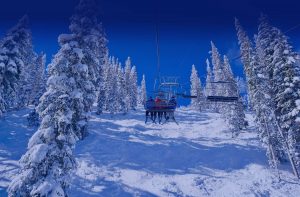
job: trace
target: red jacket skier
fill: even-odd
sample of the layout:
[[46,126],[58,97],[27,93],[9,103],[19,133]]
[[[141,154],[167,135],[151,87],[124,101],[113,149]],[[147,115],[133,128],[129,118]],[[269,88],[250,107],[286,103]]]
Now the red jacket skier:
[[156,97],[155,102],[155,106],[158,108],[162,107],[160,105],[162,100],[158,97]]

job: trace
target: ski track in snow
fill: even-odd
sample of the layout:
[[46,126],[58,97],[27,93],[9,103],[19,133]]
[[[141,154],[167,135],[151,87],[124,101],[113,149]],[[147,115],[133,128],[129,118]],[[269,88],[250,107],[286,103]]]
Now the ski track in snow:
[[[71,197],[94,196],[216,196],[226,196],[230,197],[239,196],[280,197],[293,196],[298,197],[300,193],[300,184],[291,173],[290,167],[286,165],[282,166],[280,171],[281,181],[277,179],[277,172],[268,168],[267,160],[265,154],[265,149],[261,147],[253,127],[253,117],[247,113],[247,118],[250,124],[247,130],[243,130],[237,139],[232,138],[224,121],[219,114],[206,112],[202,113],[193,111],[187,108],[181,108],[175,113],[179,125],[172,123],[161,125],[149,123],[145,125],[143,109],[139,109],[127,115],[114,115],[105,114],[98,116],[93,113],[89,125],[90,134],[85,140],[78,143],[75,150],[75,154],[78,164],[78,168],[72,177],[71,187],[69,192]],[[0,130],[1,134],[0,147],[0,196],[6,196],[6,189],[14,174],[18,171],[19,165],[17,160],[25,153],[29,137],[35,132],[36,128],[27,128],[26,116],[29,110],[8,113],[4,119],[0,120]]]

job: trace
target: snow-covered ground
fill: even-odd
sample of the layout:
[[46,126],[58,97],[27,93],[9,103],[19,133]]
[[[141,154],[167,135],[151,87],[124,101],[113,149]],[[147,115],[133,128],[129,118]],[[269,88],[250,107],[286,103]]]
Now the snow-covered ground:
[[[281,197],[292,196],[298,197],[300,193],[300,182],[293,177],[288,166],[283,166],[279,173],[281,177],[279,181],[277,172],[268,168],[265,152],[257,138],[253,125],[253,117],[246,115],[251,125],[234,140],[220,115],[215,113],[201,113],[192,111],[187,108],[180,108],[176,114],[179,125],[172,123],[162,125],[144,124],[144,114],[141,109],[128,115],[117,115],[112,117],[108,114],[98,116],[93,114],[90,124],[90,134],[85,140],[78,143],[75,152],[79,166],[72,179],[70,195],[75,197],[90,196],[216,196],[283,196]],[[26,128],[26,115],[29,110],[23,110],[16,113],[12,112],[7,114],[6,118],[0,121],[0,196],[6,196],[6,188],[11,178],[16,172],[18,168],[17,161],[26,150],[27,141],[36,128]]]

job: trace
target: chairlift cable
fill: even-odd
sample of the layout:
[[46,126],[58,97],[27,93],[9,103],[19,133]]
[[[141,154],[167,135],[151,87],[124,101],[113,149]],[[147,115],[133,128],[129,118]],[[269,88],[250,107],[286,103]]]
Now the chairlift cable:
[[160,55],[159,40],[159,31],[157,23],[156,26],[156,44],[157,60],[157,78],[160,78]]
[[299,28],[300,27],[300,23],[292,27],[285,31],[283,32],[286,33],[287,33],[294,30],[295,29]]

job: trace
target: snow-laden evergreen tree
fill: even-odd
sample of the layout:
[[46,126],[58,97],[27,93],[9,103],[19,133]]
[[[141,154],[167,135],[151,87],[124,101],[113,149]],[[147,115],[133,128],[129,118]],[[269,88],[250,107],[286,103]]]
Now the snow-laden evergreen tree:
[[300,121],[300,68],[298,55],[294,52],[292,47],[288,41],[288,39],[279,29],[275,28],[274,29],[276,33],[276,37],[273,41],[274,48],[274,52],[272,62],[274,65],[273,73],[272,75],[273,91],[275,95],[275,113],[280,126],[282,132],[288,143],[289,149],[285,152],[289,151],[292,155],[294,159],[298,166],[300,165]]
[[112,114],[114,114],[119,111],[119,92],[115,90],[119,89],[118,88],[118,80],[116,80],[118,77],[118,66],[119,62],[117,58],[113,66],[111,72],[112,70],[111,76],[117,76],[115,77],[117,78],[111,77],[113,79],[109,81],[111,82],[110,86],[112,87],[111,90],[114,90],[110,93],[110,97],[112,97],[112,102],[107,104],[109,106],[110,106],[108,111]]
[[103,27],[102,28],[102,24],[98,24],[97,44],[97,45],[94,46],[95,50],[94,49],[96,57],[98,55],[99,57],[98,68],[97,72],[98,80],[97,82],[98,86],[97,88],[99,88],[98,91],[101,96],[101,92],[102,93],[100,89],[104,80],[104,75],[105,69],[108,63],[109,52],[107,47],[108,41],[106,37],[106,34]]
[[224,60],[223,67],[224,78],[227,83],[227,85],[224,85],[224,88],[225,96],[233,97],[235,96],[239,96],[238,93],[237,87],[237,83],[234,78],[230,63],[229,64],[229,60],[225,54],[223,60]]
[[28,126],[31,127],[35,127],[39,126],[40,122],[39,115],[34,108],[33,111],[29,113],[28,117],[27,118]]
[[[273,113],[276,109],[277,104],[274,97],[282,95],[276,95],[277,86],[281,85],[274,82],[274,73],[275,67],[278,67],[279,62],[274,61],[276,57],[275,52],[275,47],[278,40],[278,30],[270,25],[268,20],[265,15],[261,15],[259,24],[258,29],[258,34],[256,40],[256,48],[258,56],[260,60],[260,64],[265,67],[265,73],[263,74],[266,78],[268,82],[268,87],[269,87],[267,91],[271,98],[269,103],[271,114],[273,118],[274,119],[273,123],[276,128],[274,136],[274,145],[277,152],[279,152],[278,157],[279,160],[283,160],[287,157],[283,152],[289,152],[289,150],[284,150],[288,148],[284,146],[285,139],[281,134],[281,130],[277,126],[279,117],[276,116],[274,117]],[[276,141],[275,139],[276,136]]]
[[95,55],[99,55],[99,60],[97,70],[97,76],[96,74],[97,80],[97,93],[98,91],[97,98],[97,110],[96,112],[98,115],[102,113],[105,108],[105,103],[106,97],[105,99],[106,93],[105,94],[106,87],[106,83],[105,79],[107,72],[107,68],[109,65],[109,56],[107,46],[108,40],[107,40],[105,32],[101,24],[98,25],[98,30],[99,34],[97,34],[98,39],[96,40],[98,41],[96,46]]
[[[42,52],[37,58],[35,63],[35,67],[31,73],[31,77],[29,77],[28,84],[33,84],[31,85],[32,89],[28,90],[27,96],[28,94],[28,101],[27,105],[31,104],[35,106],[39,105],[39,100],[46,90],[47,75],[46,72],[46,55]],[[28,125],[31,126],[39,126],[40,121],[39,116],[36,110],[34,109],[29,115],[27,119],[28,121]]]
[[269,147],[267,153],[271,167],[276,167],[277,163],[281,160],[285,158],[283,151],[282,143],[282,138],[280,137],[278,129],[276,125],[276,117],[273,116],[273,114],[275,107],[273,96],[273,91],[271,86],[270,79],[268,73],[268,68],[266,65],[264,51],[260,41],[256,36],[256,50],[255,55],[253,58],[252,66],[255,71],[255,82],[256,86],[254,92],[253,105],[255,102],[254,108],[256,112],[256,118],[258,123],[259,129],[259,135],[263,142]]
[[140,90],[140,101],[139,103],[143,105],[145,105],[145,104],[147,100],[147,95],[146,82],[145,75],[143,74],[140,88],[141,92]]
[[221,58],[219,53],[218,50],[213,42],[211,42],[211,55],[212,63],[213,67],[214,79],[216,82],[220,81],[224,81],[225,77],[223,71],[223,66]]
[[106,90],[105,95],[106,93],[105,99],[106,97],[105,106],[107,111],[112,115],[116,113],[118,108],[117,103],[117,95],[118,97],[117,90],[117,79],[116,81],[117,73],[117,61],[115,57],[112,57],[111,61],[111,65],[107,68],[107,72],[105,82],[106,80]]
[[47,78],[46,69],[46,55],[43,53],[41,53],[37,58],[35,63],[35,67],[34,71],[30,74],[32,75],[29,79],[29,84],[33,84],[31,85],[31,89],[28,92],[29,97],[28,98],[28,104],[30,104],[37,105],[39,102],[39,98],[42,96],[46,89],[46,82]]
[[[104,69],[106,66],[108,54],[107,43],[106,35],[101,23],[99,23],[96,16],[99,10],[98,10],[96,5],[95,0],[86,0],[86,3],[81,3],[85,5],[78,9],[81,9],[77,14],[72,16],[72,20],[76,22],[71,23],[70,27],[71,31],[89,35],[85,37],[85,42],[82,42],[89,51],[90,55],[86,61],[90,61],[89,68],[89,73],[91,80],[97,91],[100,94],[103,92],[99,89],[102,87],[104,73]],[[84,6],[88,7],[88,6],[94,4],[95,7],[92,9],[85,9]],[[94,97],[89,99],[89,104],[91,107],[94,101]],[[85,26],[88,28],[78,28],[78,26]],[[98,95],[98,98],[105,96],[103,95]]]
[[[30,101],[30,94],[32,90],[32,88],[35,82],[34,77],[35,79],[36,68],[36,64],[37,54],[33,51],[32,38],[31,33],[29,29],[27,29],[26,35],[24,31],[24,35],[23,40],[17,43],[22,46],[22,54],[24,66],[22,67],[17,91],[18,93],[17,104],[16,108],[21,108],[27,105]],[[25,15],[26,20],[29,20],[28,19]]]
[[252,102],[253,93],[255,88],[255,80],[254,69],[252,65],[251,67],[251,63],[253,60],[253,50],[250,39],[249,38],[238,20],[239,19],[235,19],[235,25],[237,33],[237,35],[240,47],[241,59],[242,62],[244,66],[244,72],[246,76],[247,87],[247,91],[249,95],[250,101],[250,106]]
[[137,88],[138,90],[137,79],[137,75],[136,66],[133,66],[131,69],[129,81],[130,81],[129,86],[130,108],[131,109],[135,110],[137,106],[137,101],[138,95]]
[[237,103],[233,103],[235,104],[229,104],[222,106],[227,109],[223,109],[224,112],[222,113],[225,113],[225,117],[227,121],[229,128],[232,134],[232,137],[237,137],[239,133],[241,128],[240,121],[241,118],[239,116],[239,105],[238,107]]
[[[215,91],[214,87],[215,88],[213,83],[212,82],[214,81],[213,74],[211,69],[209,60],[207,59],[206,58],[207,72],[205,88],[205,96],[208,97],[206,96],[211,96],[215,95]],[[212,110],[216,110],[216,105],[210,102],[206,102],[205,104],[207,109]]]
[[269,83],[273,86],[274,85],[272,80],[273,78],[273,71],[275,67],[274,61],[273,60],[275,56],[274,55],[274,51],[277,34],[277,29],[271,26],[266,15],[262,14],[259,19],[258,31],[257,38],[257,42],[259,42],[261,55],[263,58],[262,60],[267,68],[267,76],[270,80]]
[[212,82],[214,81],[213,76],[213,74],[211,70],[210,63],[208,59],[206,59],[207,71],[206,84],[205,88],[205,92],[206,96],[214,95],[213,94],[213,86]]
[[92,104],[95,99],[95,89],[94,67],[98,61],[89,45],[92,40],[97,22],[94,0],[81,0],[76,10],[76,12],[71,19],[71,23],[70,28],[71,34],[63,34],[59,36],[60,49],[53,59],[49,67],[49,78],[47,84],[47,90],[42,97],[37,110],[42,120],[41,124],[38,130],[31,138],[28,145],[28,150],[22,157],[20,161],[21,165],[21,170],[11,183],[8,190],[9,196],[67,196],[66,192],[70,178],[70,172],[77,166],[72,152],[77,141],[84,138],[87,133],[87,123],[88,117]]
[[19,20],[18,24],[8,31],[8,32],[1,42],[0,57],[1,76],[2,75],[0,83],[1,87],[2,102],[0,105],[2,113],[5,109],[17,108],[19,104],[22,105],[26,102],[25,100],[26,98],[25,93],[28,88],[27,82],[29,75],[28,68],[32,69],[32,63],[33,53],[31,37],[31,33],[29,29],[29,21],[26,15]]
[[270,25],[266,16],[262,15],[260,18],[259,30],[257,39],[260,44],[261,52],[265,64],[267,68],[267,74],[269,79],[269,83],[274,104],[272,112],[275,112],[276,127],[279,123],[279,127],[277,130],[277,140],[281,151],[286,155],[280,154],[279,160],[288,156],[294,172],[299,177],[295,164],[299,164],[299,132],[294,132],[299,130],[299,125],[296,121],[299,116],[299,110],[297,110],[297,100],[299,100],[299,95],[298,90],[299,84],[298,80],[299,72],[299,62],[296,62],[297,56],[292,50],[291,46],[289,44],[287,39],[280,30]]
[[242,94],[247,94],[247,85],[245,79],[242,77],[237,76],[235,80],[237,81],[239,92]]
[[[226,80],[224,71],[224,67],[220,54],[217,49],[213,42],[211,42],[211,47],[212,47],[211,51],[211,55],[213,70],[214,82],[222,82]],[[213,88],[215,92],[214,93],[219,96],[224,96],[226,93],[226,85],[220,83],[216,83]],[[219,108],[222,106],[220,105],[218,108]]]
[[229,60],[225,54],[223,58],[224,62],[223,65],[224,65],[223,69],[224,75],[225,80],[230,82],[235,81],[234,78],[231,66],[229,62]]
[[[255,71],[258,71],[258,78],[264,78],[265,81],[263,86],[258,85],[256,90],[261,89],[259,90],[268,96],[261,97],[259,104],[256,108],[257,119],[264,119],[265,125],[260,124],[261,135],[266,142],[269,148],[268,154],[271,165],[275,166],[278,161],[284,161],[288,157],[294,172],[299,179],[299,174],[295,166],[299,162],[297,146],[297,136],[289,137],[289,131],[295,133],[289,129],[291,128],[295,129],[293,120],[294,122],[299,116],[295,110],[298,95],[290,88],[296,86],[296,91],[298,85],[296,81],[294,85],[292,82],[294,77],[297,79],[297,74],[287,73],[289,74],[282,74],[281,72],[286,73],[287,67],[284,65],[288,65],[297,72],[296,54],[292,52],[291,48],[288,43],[284,35],[276,28],[271,26],[268,21],[266,16],[262,15],[260,18],[260,22],[258,28],[258,34],[256,38],[256,52],[258,61],[257,62],[258,67],[254,67]],[[261,106],[266,106],[264,110]],[[291,77],[290,81],[287,79]],[[287,118],[289,115],[291,119]],[[297,127],[296,130],[300,130]],[[284,119],[287,121],[282,121]]]
[[103,70],[103,76],[100,78],[103,78],[101,87],[99,89],[97,114],[101,114],[104,110],[110,112],[112,115],[119,112],[126,114],[130,109],[135,109],[137,105],[138,101],[138,97],[137,74],[135,66],[131,67],[131,62],[130,58],[127,59],[125,64],[126,64],[125,68],[123,69],[121,64],[117,58],[113,57],[109,57],[106,61],[107,61]]
[[6,107],[3,92],[4,94],[3,89],[4,91],[4,85],[3,83],[5,71],[5,63],[4,65],[1,61],[0,66],[0,117],[2,117],[4,112],[6,111]]
[[131,66],[132,68],[131,64],[131,60],[129,56],[125,62],[124,78],[125,80],[125,99],[124,97],[126,105],[125,108],[125,112],[128,112],[131,108],[131,104],[130,87],[130,80]]
[[[103,82],[104,86],[104,95],[102,96],[104,101],[103,106],[103,110],[107,111],[107,104],[109,101],[109,97],[107,97],[108,95],[110,80],[111,74],[111,70],[113,66],[113,58],[115,57],[109,57],[107,65],[105,68],[104,73],[104,78]],[[98,98],[98,111],[100,107],[99,103],[99,99],[101,98]],[[99,112],[98,114],[100,114]]]
[[[193,96],[198,96],[198,92],[200,88],[199,85],[199,80],[197,71],[194,64],[193,66],[192,64],[192,69],[190,79],[191,88],[190,89],[190,94]],[[190,104],[192,108],[198,110],[199,108],[198,97],[196,98],[192,98],[191,100],[191,104]]]
[[241,97],[241,100],[243,104],[243,106],[247,108],[248,110],[249,108],[249,98],[248,98],[249,96],[247,90],[247,85],[245,79],[243,77],[239,77],[239,76],[235,78],[235,79],[237,83],[238,91]]
[[107,55],[104,60],[105,62],[102,66],[101,70],[99,74],[99,79],[97,103],[97,112],[95,112],[99,115],[103,113],[103,112],[106,108],[106,94],[108,78],[107,77],[109,69],[109,68],[111,65],[111,57],[110,59]]
[[233,135],[232,134],[233,137],[238,135],[241,129],[244,127],[245,123],[245,116],[244,111],[243,104],[240,98],[240,92],[238,91],[238,87],[237,82],[234,77],[229,60],[225,54],[224,56],[223,69],[225,81],[228,83],[224,87],[225,96],[230,97],[238,97],[238,100],[231,104],[231,103],[226,104],[222,105],[223,110],[221,110],[224,114],[224,115],[228,122]]
[[125,99],[124,99],[126,94],[125,89],[125,83],[124,72],[120,63],[119,62],[117,69],[117,102],[117,112],[121,112],[125,114],[126,112],[126,106]]
[[[256,35],[255,39],[255,49],[252,48],[250,39],[248,37],[237,19],[236,19],[235,23],[241,51],[241,59],[244,65],[244,71],[246,75],[249,96],[250,98],[250,103],[255,112],[256,121],[259,134],[260,138],[268,148],[267,149],[267,154],[269,162],[272,167],[277,167],[279,160],[284,158],[283,150],[281,142],[282,140],[278,135],[278,130],[276,126],[276,118],[272,114],[274,107],[273,95],[271,90],[270,77],[267,66],[266,65],[264,48],[261,43],[264,43],[264,47],[269,47],[270,43],[268,44],[263,42],[271,42],[271,39],[262,40],[262,33],[259,40]],[[268,25],[262,25],[260,29],[265,26],[270,29]],[[268,33],[264,33],[265,36]]]
[[199,77],[198,78],[198,73],[196,69],[195,65],[192,65],[192,69],[190,78],[190,82],[191,86],[190,93],[192,96],[197,96],[197,98],[192,98],[191,101],[191,107],[196,110],[200,110],[203,108],[204,102],[204,97],[202,89],[201,81]]

